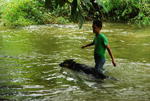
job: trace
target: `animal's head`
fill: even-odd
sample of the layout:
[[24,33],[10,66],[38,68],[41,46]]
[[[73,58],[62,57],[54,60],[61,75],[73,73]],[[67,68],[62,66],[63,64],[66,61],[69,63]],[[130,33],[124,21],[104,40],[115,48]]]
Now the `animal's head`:
[[68,59],[63,62],[59,64],[59,66],[69,68],[71,68],[73,63],[75,63],[74,60],[75,59]]

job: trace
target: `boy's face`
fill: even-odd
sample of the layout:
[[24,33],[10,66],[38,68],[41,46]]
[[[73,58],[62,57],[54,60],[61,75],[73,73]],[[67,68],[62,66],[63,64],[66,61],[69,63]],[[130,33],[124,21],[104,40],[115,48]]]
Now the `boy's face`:
[[92,25],[93,31],[93,33],[99,33],[101,29],[102,28],[95,26],[97,25]]

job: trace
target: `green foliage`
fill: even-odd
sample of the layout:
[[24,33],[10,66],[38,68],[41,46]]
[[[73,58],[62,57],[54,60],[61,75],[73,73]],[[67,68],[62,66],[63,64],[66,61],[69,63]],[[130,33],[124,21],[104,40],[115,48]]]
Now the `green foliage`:
[[103,8],[106,12],[106,9],[104,5],[103,4],[102,0],[94,0],[96,1],[92,0],[73,0],[71,4],[71,17],[72,21],[80,23],[79,24],[80,29],[85,20],[85,18],[89,18],[86,16],[89,16],[93,19],[101,19],[102,13],[101,15],[100,8]]
[[69,17],[70,16],[69,12],[70,12],[69,6],[67,5],[63,5],[65,6],[60,7],[62,6],[57,6],[54,10],[50,11],[53,15],[58,16],[58,17],[61,16]]
[[112,21],[125,22],[129,22],[141,24],[145,25],[150,24],[150,2],[147,0],[104,0],[103,3],[106,8],[108,11],[109,12],[104,12],[106,11],[102,9],[101,11],[103,12],[105,20],[106,19],[108,19]]
[[70,21],[66,18],[59,16],[59,17],[52,14],[54,13],[49,13],[48,15],[48,12],[46,17],[45,15],[45,20],[46,18],[48,23],[52,23],[65,24],[69,23]]
[[[40,24],[55,23],[59,23],[64,24],[62,23],[67,23],[70,21],[65,19],[67,19],[67,17],[66,16],[67,12],[67,8],[66,6],[60,7],[58,6],[55,10],[51,11],[47,10],[44,8],[45,6],[43,1],[33,0],[12,0],[8,2],[5,1],[3,9],[1,9],[1,14],[2,20],[6,26],[24,26],[36,24]],[[65,18],[61,16],[65,16],[66,18]]]
[[[49,4],[52,6],[46,6],[51,12],[56,14],[56,15],[60,14],[59,17],[63,15],[69,16],[71,21],[72,21],[79,24],[80,29],[85,20],[86,15],[87,17],[88,12],[92,7],[94,8],[92,4],[91,0],[46,0],[46,4],[45,5]],[[69,9],[62,8],[64,9],[59,9],[63,7],[67,7]],[[100,1],[102,0],[98,0],[96,1]],[[64,11],[68,11],[66,12],[64,13]],[[60,13],[62,13],[63,11],[63,14]]]
[[0,0],[0,17],[1,19],[2,11],[2,7],[3,9],[5,2],[4,4],[4,0]]
[[69,5],[65,4],[62,6],[58,5],[54,7],[56,8],[54,10],[50,9],[48,15],[49,13],[49,17],[48,22],[53,23],[65,24],[70,22],[69,19],[70,13],[67,12],[70,12],[69,7]]
[[45,0],[0,0],[0,21],[4,22],[6,26],[24,26],[34,24],[58,23],[65,24],[70,22],[71,21],[78,23],[81,29],[82,25],[86,20],[101,19],[113,21],[124,22],[130,22],[139,24],[148,25],[150,24],[150,1],[148,0],[94,0]]
[[43,18],[44,15],[42,5],[41,5],[37,2],[36,1],[36,0],[13,0],[9,2],[5,2],[5,6],[2,10],[2,19],[5,24],[9,26],[21,26],[19,25],[24,26],[34,24],[39,24],[43,23],[44,19],[43,20],[44,16]]
[[79,0],[73,0],[72,4],[71,13],[71,17],[72,21],[77,22],[79,22],[79,27],[81,28],[82,25],[84,21],[84,16],[82,14],[83,11],[81,5],[81,1]]
[[148,3],[142,2],[140,4],[140,11],[138,15],[134,18],[129,21],[136,23],[140,25],[150,25],[150,3],[146,2]]

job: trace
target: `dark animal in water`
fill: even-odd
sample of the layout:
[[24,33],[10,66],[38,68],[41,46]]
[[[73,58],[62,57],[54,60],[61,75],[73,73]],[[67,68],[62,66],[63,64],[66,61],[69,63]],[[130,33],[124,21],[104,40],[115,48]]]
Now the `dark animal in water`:
[[96,69],[83,64],[77,63],[72,59],[67,59],[69,60],[66,60],[58,65],[62,66],[60,67],[65,67],[75,71],[82,72],[84,72],[86,74],[90,74],[94,76],[95,78],[104,79],[108,78],[109,77],[101,73],[99,73]]

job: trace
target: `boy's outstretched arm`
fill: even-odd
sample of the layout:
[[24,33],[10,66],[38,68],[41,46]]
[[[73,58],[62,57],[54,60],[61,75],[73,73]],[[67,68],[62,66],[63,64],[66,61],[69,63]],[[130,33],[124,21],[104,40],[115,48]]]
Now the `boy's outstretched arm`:
[[116,65],[114,58],[114,57],[111,50],[109,45],[106,46],[106,47],[109,54],[112,60],[113,66],[117,66]]
[[94,42],[90,43],[86,45],[81,47],[82,48],[88,47],[94,45]]

